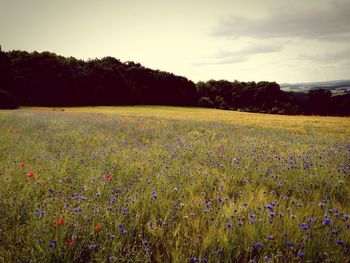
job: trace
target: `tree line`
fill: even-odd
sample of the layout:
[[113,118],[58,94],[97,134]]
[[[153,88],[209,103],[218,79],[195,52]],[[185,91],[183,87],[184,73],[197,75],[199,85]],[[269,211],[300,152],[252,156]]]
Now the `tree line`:
[[223,109],[240,110],[240,111],[279,114],[298,115],[302,114],[307,115],[327,115],[350,116],[350,92],[343,95],[332,96],[331,91],[324,89],[314,89],[306,93],[286,92],[280,89],[280,86],[275,82],[269,82],[265,81],[257,82],[241,82],[237,81],[231,82],[224,80],[215,81],[211,80],[197,83],[197,90],[199,97],[198,106],[205,107],[211,107]]
[[350,94],[334,96],[327,90],[313,90],[306,94],[288,92],[282,91],[276,82],[241,82],[237,81],[231,82],[225,80],[201,82],[195,83],[182,76],[177,76],[171,73],[158,70],[153,70],[131,61],[123,62],[113,57],[105,57],[101,59],[90,59],[86,61],[70,57],[65,57],[48,52],[30,52],[16,50],[5,52],[0,49],[0,108],[16,108],[20,106],[84,106],[107,105],[154,105],[195,106],[256,112],[286,114],[350,115]]

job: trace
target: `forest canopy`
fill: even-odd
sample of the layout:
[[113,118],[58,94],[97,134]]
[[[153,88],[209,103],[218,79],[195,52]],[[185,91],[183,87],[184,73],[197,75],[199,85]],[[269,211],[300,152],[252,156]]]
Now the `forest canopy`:
[[106,57],[99,59],[82,60],[71,57],[63,57],[50,52],[30,52],[16,50],[5,52],[0,49],[0,108],[15,108],[19,106],[84,106],[107,105],[155,105],[194,106],[255,112],[285,114],[347,115],[350,115],[350,94],[332,96],[331,91],[320,89],[313,90],[306,93],[296,93],[282,91],[277,83],[265,81],[257,82],[247,82],[220,80],[213,80],[195,83],[187,78],[163,71],[150,69],[131,61],[123,62],[113,57]]

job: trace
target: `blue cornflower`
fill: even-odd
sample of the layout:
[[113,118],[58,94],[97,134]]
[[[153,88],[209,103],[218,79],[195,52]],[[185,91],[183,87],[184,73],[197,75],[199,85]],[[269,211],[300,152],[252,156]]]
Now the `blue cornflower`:
[[345,244],[345,243],[342,239],[338,239],[337,238],[336,243],[342,246],[346,245]]
[[248,217],[251,224],[255,223],[256,222],[255,215],[253,214],[249,214]]
[[40,217],[40,218],[44,216],[45,213],[42,211],[38,209],[37,209],[35,213]]
[[209,200],[204,201],[206,202],[206,206],[209,207],[211,206],[212,202]]
[[121,231],[122,234],[127,234],[128,231],[125,229],[123,224],[121,222],[118,226],[120,231]]
[[346,220],[350,219],[350,215],[344,214],[342,217],[343,222],[344,221],[348,221]]
[[128,211],[126,208],[122,208],[122,215],[126,215]]
[[312,216],[308,217],[307,221],[308,219],[308,222],[315,222],[316,220],[316,218]]
[[274,210],[274,206],[273,206],[270,204],[269,204],[265,207],[272,211]]
[[333,221],[329,219],[324,219],[322,223],[322,224],[326,226],[331,225],[333,225]]
[[306,169],[310,168],[312,166],[310,165],[312,164],[308,163],[304,165],[303,168]]
[[305,255],[304,254],[300,249],[297,253],[297,256],[302,259],[302,257],[303,259]]
[[263,247],[263,243],[259,242],[254,243],[252,246],[255,250],[256,249],[262,247]]
[[190,262],[199,262],[199,259],[196,257],[191,257],[190,260]]
[[81,207],[77,207],[71,210],[74,212],[78,212],[82,211],[82,208]]
[[303,189],[301,192],[304,194],[307,194],[308,192],[308,190],[307,189]]
[[333,229],[331,232],[331,234],[335,235],[339,233],[341,231],[338,229]]
[[307,230],[311,227],[307,224],[305,223],[301,223],[303,224],[300,224],[300,228],[304,230]]
[[57,244],[57,240],[52,240],[49,245],[50,248],[55,248]]

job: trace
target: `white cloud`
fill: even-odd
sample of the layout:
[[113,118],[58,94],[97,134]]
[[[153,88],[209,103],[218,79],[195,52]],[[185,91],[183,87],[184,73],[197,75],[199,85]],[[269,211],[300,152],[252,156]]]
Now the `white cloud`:
[[330,63],[335,62],[333,63],[338,63],[346,61],[350,62],[350,48],[346,48],[348,49],[343,49],[338,51],[334,51],[316,54],[300,54],[297,59],[300,59],[309,60],[313,62],[324,63]]
[[350,38],[350,4],[343,1],[339,2],[332,1],[327,8],[310,8],[304,9],[293,7],[281,7],[277,9],[272,9],[270,13],[263,18],[255,19],[239,16],[235,14],[223,19],[212,32],[212,36],[245,37],[264,38],[289,37],[297,37],[311,39],[316,39],[337,37],[338,38],[345,37]]
[[268,53],[272,53],[280,51],[283,49],[283,44],[273,43],[272,44],[266,43],[254,43],[244,47],[238,50],[230,50],[224,49],[211,56],[198,59],[194,64],[198,66],[218,64],[230,64],[241,63],[247,61],[251,58],[256,55]]

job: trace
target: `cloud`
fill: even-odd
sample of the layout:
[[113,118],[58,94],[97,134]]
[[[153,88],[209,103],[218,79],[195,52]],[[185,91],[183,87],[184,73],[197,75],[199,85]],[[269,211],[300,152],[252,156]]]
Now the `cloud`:
[[215,57],[219,59],[221,58],[225,58],[240,55],[246,55],[246,56],[255,54],[264,53],[268,53],[280,51],[282,50],[283,46],[278,44],[273,44],[267,45],[269,44],[264,44],[256,45],[258,44],[254,44],[237,51],[227,51],[227,50],[219,52]]
[[275,44],[251,44],[239,50],[222,50],[212,56],[201,58],[197,62],[193,64],[197,66],[219,64],[232,64],[245,62],[251,58],[255,55],[267,53],[271,53],[280,51],[284,48],[282,44],[273,43]]
[[343,50],[337,51],[329,52],[321,54],[313,55],[315,54],[302,54],[298,56],[298,59],[309,60],[313,62],[326,63],[331,63],[335,62],[338,63],[346,61],[350,62],[350,48],[348,48]]
[[299,9],[286,7],[273,10],[268,15],[263,18],[257,19],[246,18],[241,16],[234,15],[224,18],[212,32],[212,36],[242,37],[265,38],[275,38],[296,37],[309,39],[336,38],[350,38],[350,4],[345,1],[332,1],[326,8],[308,9]]

